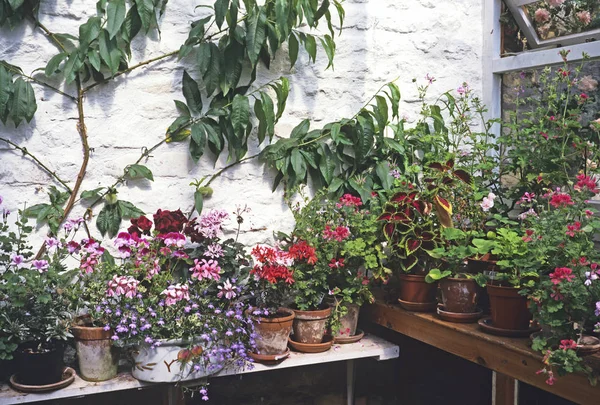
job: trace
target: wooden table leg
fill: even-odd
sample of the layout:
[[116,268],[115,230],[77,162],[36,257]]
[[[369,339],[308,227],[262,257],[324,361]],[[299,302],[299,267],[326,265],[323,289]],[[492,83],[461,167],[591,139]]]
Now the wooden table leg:
[[518,381],[513,378],[501,373],[493,372],[493,392],[492,405],[518,405],[517,388]]
[[347,390],[346,394],[347,398],[347,405],[354,405],[354,397],[355,375],[355,361],[352,359],[346,361],[347,368],[346,373],[347,371],[347,382],[346,386]]

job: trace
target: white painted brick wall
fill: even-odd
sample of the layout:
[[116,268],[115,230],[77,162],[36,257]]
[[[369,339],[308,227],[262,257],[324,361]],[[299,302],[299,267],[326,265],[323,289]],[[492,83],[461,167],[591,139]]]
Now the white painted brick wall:
[[[432,88],[431,97],[458,86],[466,80],[477,93],[481,91],[482,63],[482,0],[349,0],[344,3],[347,17],[343,34],[338,38],[334,70],[325,71],[326,59],[320,49],[316,65],[311,65],[302,51],[296,66],[290,73],[287,58],[282,51],[270,70],[259,72],[258,84],[283,75],[291,79],[291,91],[286,111],[276,129],[278,135],[287,136],[292,128],[304,118],[311,119],[314,127],[354,114],[382,84],[397,77],[403,96],[402,111],[410,120],[414,119],[418,108],[413,78],[423,81],[427,72],[438,79]],[[84,105],[90,146],[94,148],[82,190],[111,184],[127,164],[137,159],[143,146],[151,146],[163,138],[166,129],[176,115],[173,99],[183,99],[180,89],[182,65],[174,60],[167,60],[142,68],[90,92]],[[0,126],[2,135],[27,148],[65,179],[75,180],[82,157],[76,125],[77,112],[74,103],[52,92],[34,85],[39,108],[32,123],[18,128]],[[205,208],[220,207],[232,212],[237,204],[246,204],[253,210],[244,225],[245,229],[265,227],[267,231],[249,232],[243,235],[243,240],[250,243],[267,241],[276,229],[290,230],[294,221],[282,199],[282,192],[270,193],[273,174],[256,162],[249,162],[225,174],[213,183],[215,194],[205,203]],[[194,179],[213,173],[225,164],[224,156],[213,169],[212,161],[205,156],[198,165],[192,163],[185,144],[163,145],[146,164],[154,172],[155,182],[131,181],[119,190],[119,198],[133,202],[149,214],[158,208],[190,210],[193,190],[188,184]],[[51,183],[50,178],[31,161],[1,144],[0,149],[0,194],[4,199],[4,205],[11,209],[47,201],[44,188]],[[39,30],[33,30],[31,24],[24,24],[11,31],[6,27],[0,30],[0,58],[21,67],[28,74],[46,64],[57,51]],[[134,63],[177,49],[187,36],[188,24],[197,17],[193,10],[194,2],[171,0],[161,25],[162,38],[138,38],[133,45]],[[40,19],[51,31],[76,34],[79,25],[95,12],[95,0],[48,1],[42,1]],[[82,215],[82,207],[77,207],[72,215]],[[209,4],[213,1],[201,0],[194,3]],[[64,90],[73,94],[72,86]]]

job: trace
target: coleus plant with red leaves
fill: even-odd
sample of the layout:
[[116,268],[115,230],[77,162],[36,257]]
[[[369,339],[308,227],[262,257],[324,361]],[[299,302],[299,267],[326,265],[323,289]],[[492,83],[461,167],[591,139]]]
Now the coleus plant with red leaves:
[[409,190],[396,192],[385,205],[384,211],[377,219],[383,223],[383,233],[395,257],[399,259],[399,264],[404,272],[428,272],[428,263],[434,259],[428,254],[441,244],[440,227],[437,216],[433,214],[433,206],[420,191]]

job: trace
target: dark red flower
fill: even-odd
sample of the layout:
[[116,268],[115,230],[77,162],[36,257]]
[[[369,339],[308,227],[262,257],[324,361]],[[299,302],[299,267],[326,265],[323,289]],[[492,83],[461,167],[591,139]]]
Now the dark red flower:
[[183,230],[184,225],[188,222],[186,218],[180,210],[174,211],[170,211],[164,210],[159,209],[153,216],[155,224],[155,228],[159,233],[180,232]]
[[571,339],[563,339],[565,340],[561,340],[559,348],[563,350],[574,349],[578,348],[577,347],[577,345],[575,341]]
[[569,282],[573,280],[576,276],[572,274],[572,269],[571,269],[567,267],[559,267],[561,268],[556,267],[554,272],[549,274],[549,276],[553,284],[557,285],[563,280],[565,280]]

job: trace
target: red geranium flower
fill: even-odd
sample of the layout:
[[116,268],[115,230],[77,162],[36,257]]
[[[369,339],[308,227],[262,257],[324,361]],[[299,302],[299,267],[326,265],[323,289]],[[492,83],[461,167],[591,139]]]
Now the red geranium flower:
[[558,266],[553,273],[549,274],[549,276],[553,284],[558,285],[563,280],[565,280],[569,282],[573,280],[576,276],[572,274],[572,269],[571,269],[567,267],[562,267],[558,268]]
[[552,195],[550,202],[549,202],[553,207],[557,208],[561,207],[565,207],[569,205],[573,205],[574,203],[571,198],[571,196],[565,193],[559,193]]
[[563,350],[574,349],[578,348],[577,347],[577,345],[575,341],[571,339],[563,339],[565,340],[561,340],[559,348]]

